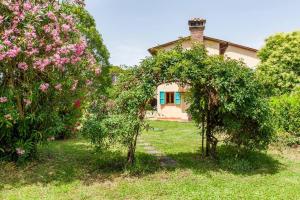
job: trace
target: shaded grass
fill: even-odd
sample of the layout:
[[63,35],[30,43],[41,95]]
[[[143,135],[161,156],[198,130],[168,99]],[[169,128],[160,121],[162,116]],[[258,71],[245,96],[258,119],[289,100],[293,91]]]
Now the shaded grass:
[[231,156],[236,154],[235,149],[222,146],[218,147],[219,161],[201,159],[199,150],[201,142],[197,128],[191,123],[163,122],[154,121],[150,124],[155,128],[141,135],[143,139],[178,162],[177,167],[168,169],[159,167],[159,163],[153,156],[146,154],[142,148],[138,148],[136,166],[127,169],[123,164],[126,156],[125,151],[119,148],[101,152],[95,152],[92,146],[86,141],[81,139],[64,141],[57,141],[39,148],[39,160],[20,166],[5,162],[0,163],[0,199],[137,199],[300,199],[300,161],[287,159],[284,155],[271,152],[249,152],[239,157]]
[[153,121],[149,124],[153,127],[143,135],[143,139],[147,141],[177,161],[180,168],[185,168],[192,169],[196,172],[204,173],[208,171],[226,171],[230,173],[248,175],[268,173],[273,174],[277,172],[285,167],[283,163],[279,162],[279,160],[265,152],[246,152],[238,153],[235,148],[223,145],[219,145],[217,150],[218,154],[218,159],[216,160],[203,159],[201,155],[201,142],[200,131],[195,127],[193,123],[165,122],[167,121]]

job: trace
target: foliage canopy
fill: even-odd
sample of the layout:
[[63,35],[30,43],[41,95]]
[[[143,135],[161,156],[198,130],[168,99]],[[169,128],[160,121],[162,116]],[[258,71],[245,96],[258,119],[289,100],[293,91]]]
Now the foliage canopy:
[[[115,100],[111,111],[115,115],[108,115],[109,121],[114,125],[109,127],[116,130],[112,132],[120,131],[120,135],[126,131],[130,136],[123,141],[128,141],[128,161],[131,165],[134,160],[134,155],[136,140],[143,128],[147,128],[145,121],[145,113],[147,104],[155,95],[157,86],[164,83],[175,82],[184,87],[186,87],[189,98],[187,99],[190,106],[189,112],[198,125],[205,131],[206,139],[206,156],[216,157],[216,148],[218,141],[216,137],[216,133],[222,133],[227,135],[227,141],[240,147],[251,149],[261,149],[266,147],[270,140],[272,132],[268,122],[268,107],[264,100],[260,97],[261,91],[261,87],[255,79],[254,72],[242,63],[237,61],[218,56],[208,56],[206,51],[202,45],[196,45],[192,48],[186,51],[180,46],[172,50],[159,52],[156,56],[147,58],[138,66],[132,69],[118,82]],[[117,125],[122,121],[128,125],[121,126]]]
[[258,68],[257,73],[260,80],[263,84],[265,88],[266,92],[268,96],[284,94],[291,92],[296,86],[300,84],[300,45],[299,47],[300,39],[300,31],[296,32],[288,33],[283,33],[277,34],[268,38],[264,47],[259,51],[258,55],[261,60],[261,63]]

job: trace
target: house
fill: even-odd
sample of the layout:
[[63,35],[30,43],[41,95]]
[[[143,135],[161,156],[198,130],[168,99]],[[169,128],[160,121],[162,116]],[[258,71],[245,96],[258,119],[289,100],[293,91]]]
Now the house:
[[[259,62],[257,55],[257,49],[211,37],[205,35],[204,32],[206,23],[206,19],[194,18],[188,22],[190,32],[190,36],[182,38],[160,45],[153,47],[148,50],[153,56],[160,50],[169,50],[175,47],[180,41],[183,48],[187,49],[191,48],[192,44],[195,42],[199,42],[203,43],[209,55],[223,55],[233,59],[242,60],[247,66],[251,68],[255,68]],[[187,121],[191,119],[190,118],[186,111],[188,107],[184,100],[185,88],[181,87],[175,83],[170,83],[166,84],[158,85],[157,92],[157,102],[155,114],[149,115],[150,118],[165,120]]]

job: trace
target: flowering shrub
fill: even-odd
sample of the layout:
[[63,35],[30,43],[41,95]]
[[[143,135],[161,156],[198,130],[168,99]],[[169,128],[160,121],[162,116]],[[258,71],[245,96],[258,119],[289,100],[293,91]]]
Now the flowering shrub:
[[80,117],[86,100],[98,81],[101,69],[96,60],[93,52],[88,47],[88,42],[85,36],[76,28],[77,18],[72,16],[68,10],[69,6],[82,6],[82,1],[70,1],[59,4],[58,2],[46,3],[37,3],[37,1],[22,1],[2,0],[0,4],[0,157],[7,156],[14,159],[27,158],[35,153],[37,143],[45,140],[69,127],[73,129],[78,118],[66,121],[69,115]]

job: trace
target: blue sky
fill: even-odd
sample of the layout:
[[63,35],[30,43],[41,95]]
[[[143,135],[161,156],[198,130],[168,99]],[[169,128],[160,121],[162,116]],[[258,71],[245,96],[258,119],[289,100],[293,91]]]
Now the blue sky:
[[205,35],[245,45],[256,48],[260,48],[263,44],[266,37],[277,32],[283,32],[300,30],[300,0],[202,0],[86,0],[87,8],[94,17],[97,23],[97,27],[103,37],[105,43],[111,54],[110,62],[115,65],[131,65],[138,64],[140,60],[149,55],[147,49],[156,45],[174,40],[181,36],[188,36],[189,32],[187,22],[190,18],[197,17],[207,18]]

